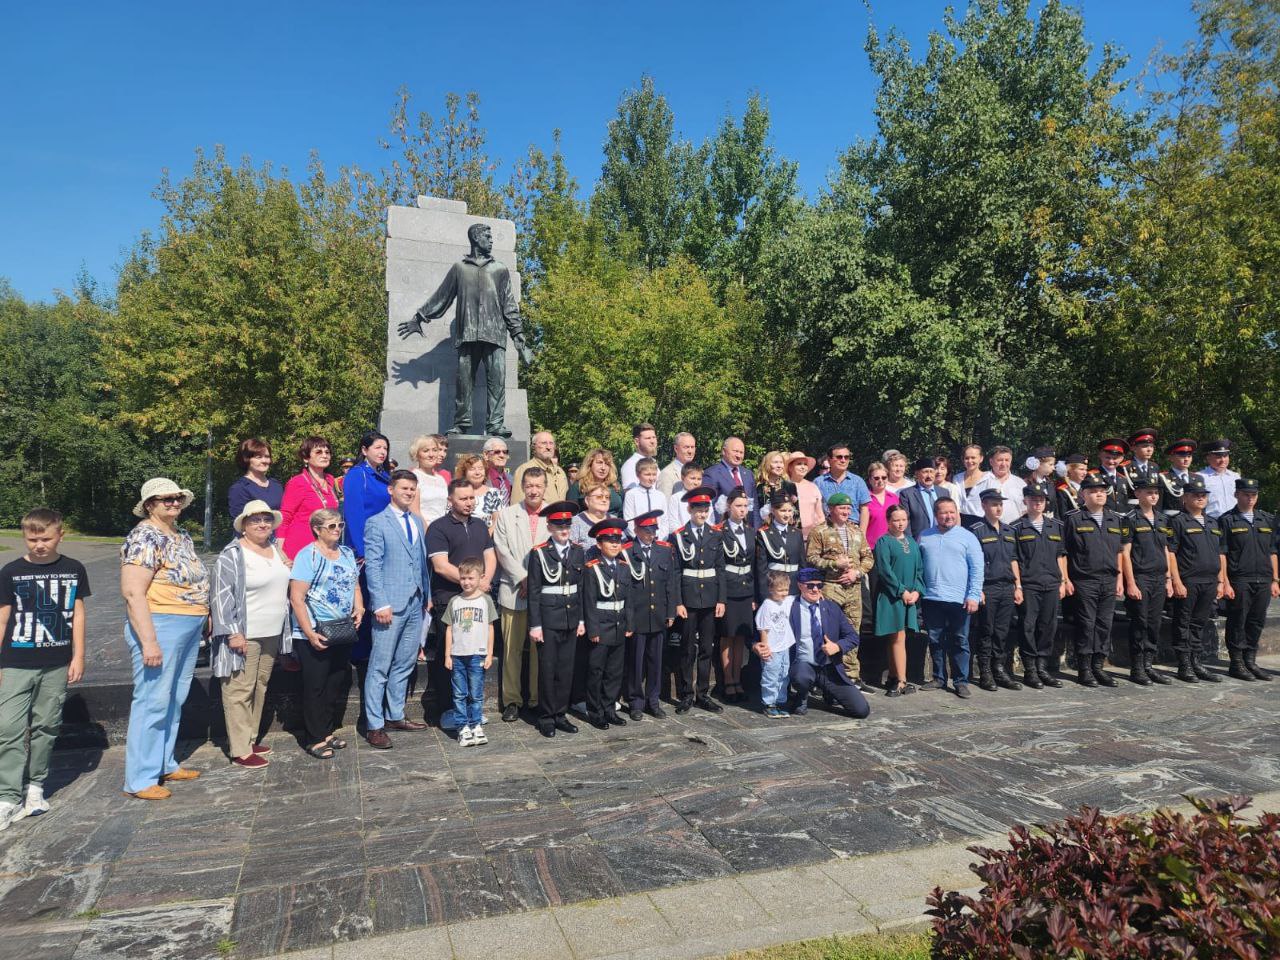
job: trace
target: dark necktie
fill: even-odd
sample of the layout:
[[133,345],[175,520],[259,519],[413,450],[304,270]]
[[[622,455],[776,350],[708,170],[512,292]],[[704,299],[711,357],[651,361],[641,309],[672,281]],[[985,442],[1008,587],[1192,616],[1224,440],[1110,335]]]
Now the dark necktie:
[[412,545],[414,541],[412,526],[408,512],[406,512],[402,515],[404,523],[406,535],[409,545]]
[[813,649],[815,663],[822,663],[825,659],[825,654],[822,650],[822,630],[817,605],[808,604],[811,632],[811,642]]
[[693,538],[696,545],[701,543],[701,527],[695,526],[693,529]]
[[642,546],[642,561],[646,563],[650,560],[650,548],[647,546]]

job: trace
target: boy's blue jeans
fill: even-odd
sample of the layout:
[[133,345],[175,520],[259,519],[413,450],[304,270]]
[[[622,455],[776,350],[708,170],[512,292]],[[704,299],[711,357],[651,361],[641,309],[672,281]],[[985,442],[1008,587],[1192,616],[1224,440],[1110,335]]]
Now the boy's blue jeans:
[[459,726],[479,726],[482,722],[483,691],[484,679],[484,654],[453,656],[451,679],[454,704],[454,712]]
[[762,703],[765,708],[775,705],[785,708],[788,698],[788,691],[791,661],[791,649],[773,653],[767,661],[762,659],[761,690]]

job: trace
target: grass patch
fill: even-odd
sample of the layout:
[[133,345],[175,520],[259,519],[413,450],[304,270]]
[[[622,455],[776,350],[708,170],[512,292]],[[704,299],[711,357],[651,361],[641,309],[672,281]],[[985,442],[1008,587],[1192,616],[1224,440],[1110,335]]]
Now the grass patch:
[[[108,543],[118,543],[123,540],[123,535],[117,536],[102,536],[76,533],[66,529],[63,542]],[[0,529],[0,540],[12,539],[19,544],[23,543],[21,530],[16,528],[9,529]],[[6,543],[2,545],[8,547],[15,545]]]
[[219,954],[224,957],[228,957],[236,950],[237,942],[229,938],[223,938],[217,943],[216,948]]
[[762,949],[731,954],[724,960],[929,960],[931,936],[926,933],[908,934],[870,934],[854,936],[839,936],[804,941]]

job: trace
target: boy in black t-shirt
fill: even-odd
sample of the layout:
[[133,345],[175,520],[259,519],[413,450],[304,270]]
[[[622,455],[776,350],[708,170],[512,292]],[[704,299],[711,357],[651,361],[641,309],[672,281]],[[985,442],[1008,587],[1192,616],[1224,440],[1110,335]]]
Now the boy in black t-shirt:
[[[63,534],[61,514],[50,509],[36,509],[24,516],[21,527],[28,552],[0,569],[0,799],[0,832],[17,820],[49,811],[43,790],[50,754],[59,731],[67,684],[80,681],[84,668],[84,600],[90,593],[86,570],[80,562],[58,553]],[[30,730],[29,752],[23,744]]]

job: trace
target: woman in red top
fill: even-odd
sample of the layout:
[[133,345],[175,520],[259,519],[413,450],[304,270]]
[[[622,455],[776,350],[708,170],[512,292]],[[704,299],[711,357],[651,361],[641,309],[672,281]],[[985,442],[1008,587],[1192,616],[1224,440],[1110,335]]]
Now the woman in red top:
[[277,536],[287,557],[292,560],[302,549],[315,540],[310,524],[311,514],[319,509],[338,509],[338,498],[335,479],[326,472],[332,457],[330,445],[323,437],[309,436],[301,444],[299,455],[304,469],[286,483],[281,508],[283,521],[277,531]]

